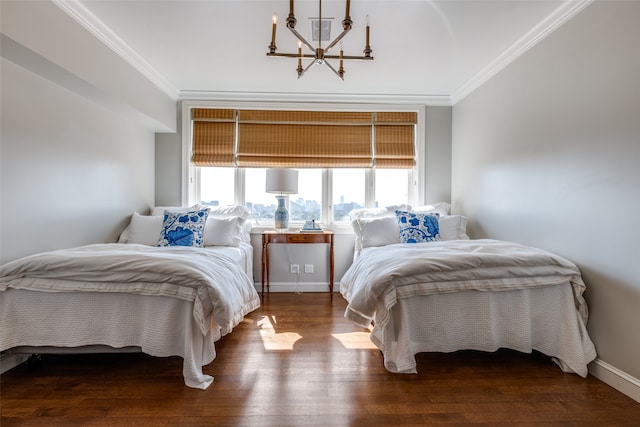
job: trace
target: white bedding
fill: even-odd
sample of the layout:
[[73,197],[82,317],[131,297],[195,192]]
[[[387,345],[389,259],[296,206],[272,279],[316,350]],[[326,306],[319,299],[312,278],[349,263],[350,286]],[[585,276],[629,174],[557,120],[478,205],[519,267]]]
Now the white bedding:
[[234,328],[247,313],[258,307],[260,302],[252,280],[244,271],[250,264],[251,257],[246,248],[193,248],[181,247],[159,248],[133,244],[100,244],[39,254],[8,263],[0,268],[0,323],[3,332],[0,337],[0,350],[23,346],[49,346],[72,347],[91,345],[109,345],[117,348],[135,345],[150,354],[158,356],[178,355],[184,358],[185,383],[192,387],[207,388],[213,378],[202,373],[202,367],[215,358],[214,342]]
[[208,251],[219,252],[231,258],[236,264],[241,266],[249,277],[253,279],[253,247],[248,243],[243,242],[237,246],[207,246],[205,247]]
[[[503,347],[524,351],[538,350],[553,357],[563,370],[586,376],[588,363],[595,358],[595,350],[586,330],[588,311],[582,295],[585,287],[577,267],[568,260],[543,250],[497,240],[482,239],[445,241],[420,244],[398,244],[365,249],[344,275],[340,285],[341,292],[349,304],[344,315],[360,326],[367,327],[373,322],[372,340],[385,353],[385,367],[394,372],[415,372],[414,354],[423,351],[452,351],[462,349],[493,350]],[[469,335],[463,331],[480,328]],[[527,326],[523,328],[518,327],[524,322]],[[440,305],[445,310],[435,310]]]

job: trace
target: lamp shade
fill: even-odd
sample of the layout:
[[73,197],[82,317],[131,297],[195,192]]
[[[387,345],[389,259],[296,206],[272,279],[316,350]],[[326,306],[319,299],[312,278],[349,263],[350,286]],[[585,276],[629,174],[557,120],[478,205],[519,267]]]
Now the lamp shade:
[[294,169],[278,168],[266,169],[266,193],[295,194],[298,192],[298,171]]

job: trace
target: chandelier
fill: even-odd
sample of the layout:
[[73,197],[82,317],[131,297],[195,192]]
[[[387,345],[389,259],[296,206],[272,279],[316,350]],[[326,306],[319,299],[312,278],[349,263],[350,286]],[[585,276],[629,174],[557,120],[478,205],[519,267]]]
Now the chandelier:
[[[297,58],[297,72],[298,78],[302,77],[308,69],[317,64],[320,65],[324,64],[343,81],[345,72],[343,64],[343,60],[373,60],[372,52],[369,42],[369,35],[370,29],[367,15],[366,30],[366,41],[362,56],[344,55],[341,41],[352,28],[353,22],[349,14],[350,4],[350,0],[346,0],[346,7],[345,16],[342,22],[343,31],[323,49],[322,44],[323,39],[322,16],[322,0],[319,0],[318,33],[318,45],[314,47],[295,29],[297,21],[294,14],[294,0],[290,0],[290,11],[286,21],[286,26],[298,40],[298,49],[297,53],[277,53],[276,40],[276,25],[277,17],[274,13],[273,19],[271,43],[266,56],[280,57]],[[340,51],[338,55],[330,55],[329,51],[337,45],[340,41]],[[339,64],[338,69],[331,65],[327,60],[338,60]],[[303,59],[309,59],[313,59],[307,66],[303,68]],[[303,53],[303,45],[313,53]]]

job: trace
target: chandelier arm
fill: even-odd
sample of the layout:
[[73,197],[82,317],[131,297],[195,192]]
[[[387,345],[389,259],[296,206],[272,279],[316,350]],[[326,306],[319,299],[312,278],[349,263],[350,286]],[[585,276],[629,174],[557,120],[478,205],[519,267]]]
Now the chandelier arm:
[[305,72],[314,65],[317,63],[315,61],[311,61],[313,62],[310,62],[308,66],[304,69],[304,73]]
[[[301,56],[296,53],[282,53],[276,52],[278,53],[273,53],[267,52],[266,54],[267,56],[278,57],[297,58],[298,58]],[[312,57],[314,56],[308,55],[302,55],[303,59],[305,57]]]
[[333,71],[336,76],[342,80],[344,80],[344,77],[332,66],[331,65],[328,61],[324,61],[324,63],[329,69]]
[[[362,56],[348,55],[344,55],[341,57],[345,60],[372,60],[375,58],[372,56]],[[326,55],[325,54],[324,59],[340,59],[340,55]]]
[[307,71],[310,68],[317,63],[315,61],[311,61],[307,67],[302,70],[300,68],[296,71],[298,71],[298,79],[302,77]]
[[[266,54],[267,56],[278,57],[298,58],[301,56],[296,53],[282,53],[278,52],[274,53],[267,52]],[[372,56],[363,56],[347,55],[343,55],[343,60],[372,60],[375,58]],[[338,59],[341,57],[338,55],[324,55],[324,59]],[[315,55],[307,54],[303,54],[301,58],[310,59],[315,59],[316,57]]]
[[288,27],[291,32],[293,33],[296,38],[306,46],[313,52],[315,52],[315,48],[299,33],[295,29],[295,28]]
[[335,38],[333,42],[332,42],[325,48],[325,52],[327,52],[339,42],[350,30],[350,27],[349,29],[345,29],[342,33]]

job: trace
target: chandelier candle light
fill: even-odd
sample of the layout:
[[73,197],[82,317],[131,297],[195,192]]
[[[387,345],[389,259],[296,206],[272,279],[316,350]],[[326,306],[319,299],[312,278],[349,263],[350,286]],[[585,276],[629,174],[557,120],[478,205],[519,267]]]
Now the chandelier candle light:
[[[365,48],[362,56],[344,55],[342,43],[340,43],[340,50],[339,55],[328,55],[329,51],[352,29],[353,22],[350,16],[350,0],[346,0],[346,7],[345,16],[342,21],[343,31],[325,48],[322,47],[322,0],[319,0],[319,17],[318,15],[319,28],[318,47],[312,46],[295,28],[297,21],[294,14],[294,0],[290,0],[290,11],[286,21],[286,26],[294,35],[298,40],[298,49],[297,53],[277,53],[276,38],[276,25],[277,17],[274,13],[273,19],[271,44],[266,56],[297,58],[297,72],[298,78],[302,77],[310,67],[316,64],[325,65],[335,73],[340,79],[344,80],[345,71],[343,65],[343,60],[373,60],[372,51],[369,42],[370,29],[367,14],[366,25],[366,37]],[[339,66],[337,71],[326,59],[335,59],[339,60]],[[302,60],[306,58],[312,58],[312,62],[303,69]],[[312,53],[312,54],[302,52],[302,45],[306,46]]]
[[276,196],[278,204],[274,214],[275,227],[276,231],[286,231],[289,227],[289,213],[287,209],[286,202],[288,198],[288,194],[296,194],[298,191],[298,171],[294,169],[278,168],[266,169],[266,192],[280,194]]

